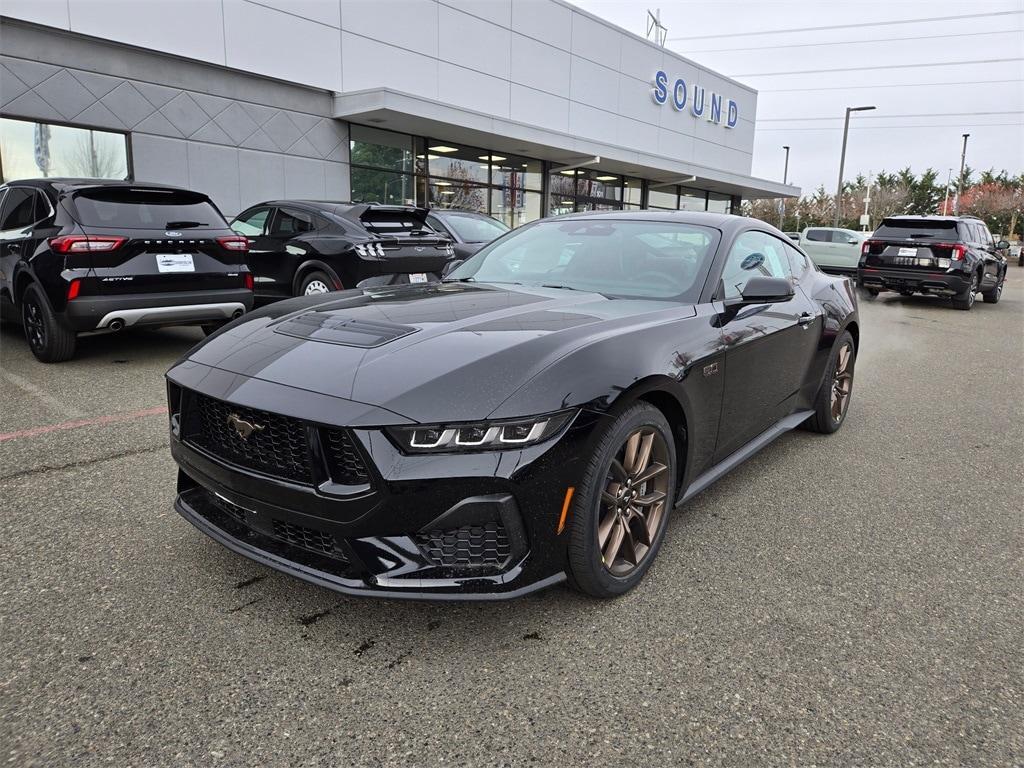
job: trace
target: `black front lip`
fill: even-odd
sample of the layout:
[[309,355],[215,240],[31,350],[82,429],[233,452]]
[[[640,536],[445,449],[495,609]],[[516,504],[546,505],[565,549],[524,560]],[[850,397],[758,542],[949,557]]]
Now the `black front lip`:
[[380,588],[370,579],[364,580],[350,579],[305,565],[276,555],[242,541],[212,524],[196,511],[180,493],[174,504],[176,511],[198,529],[232,551],[279,571],[300,579],[344,594],[356,596],[427,601],[493,601],[514,599],[560,583],[566,579],[566,573],[560,572],[522,586],[509,587],[505,584],[488,580],[487,591],[462,591],[480,579],[460,581],[453,580],[447,584],[440,580],[432,580],[424,589],[424,584],[409,580],[406,584],[386,579],[387,588]]

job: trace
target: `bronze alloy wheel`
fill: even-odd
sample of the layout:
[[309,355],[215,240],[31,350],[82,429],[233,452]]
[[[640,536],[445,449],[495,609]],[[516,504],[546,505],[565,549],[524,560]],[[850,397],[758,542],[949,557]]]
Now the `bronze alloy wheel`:
[[849,404],[853,383],[853,343],[847,340],[840,348],[836,357],[836,363],[831,394],[831,417],[836,422],[841,421]]
[[668,449],[662,436],[653,428],[645,426],[637,429],[630,434],[612,460],[600,499],[597,536],[603,564],[610,573],[619,577],[628,576],[643,562],[657,536],[666,514],[665,507],[670,478]]

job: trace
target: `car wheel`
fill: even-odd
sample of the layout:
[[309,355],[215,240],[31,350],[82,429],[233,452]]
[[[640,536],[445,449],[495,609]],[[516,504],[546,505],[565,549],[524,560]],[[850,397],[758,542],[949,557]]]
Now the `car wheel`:
[[971,282],[969,287],[962,293],[952,298],[952,306],[957,309],[966,311],[971,309],[974,304],[979,283],[977,272],[971,274]]
[[901,296],[908,297],[910,297],[914,295],[914,291],[910,290],[900,290],[899,292]]
[[23,328],[30,350],[39,361],[49,363],[66,361],[74,355],[77,337],[73,331],[65,327],[53,313],[36,285],[30,285],[23,295],[21,304]]
[[571,576],[578,589],[595,597],[608,598],[623,594],[634,587],[645,575],[660,548],[675,494],[676,458],[672,429],[661,412],[649,404],[637,403],[620,414],[601,437],[586,468],[574,509],[568,551]]
[[869,299],[873,299],[877,297],[880,292],[878,289],[870,288],[863,288],[864,291]]
[[301,284],[298,295],[304,296],[325,294],[334,291],[334,284],[330,277],[325,273],[320,271],[313,271],[304,278]]
[[835,342],[830,356],[825,380],[814,402],[814,413],[803,425],[814,432],[829,434],[838,430],[843,424],[852,396],[856,355],[856,348],[852,336],[848,331],[844,331]]
[[1005,280],[1005,272],[1004,272],[995,287],[986,292],[981,293],[985,303],[998,303],[1001,297]]

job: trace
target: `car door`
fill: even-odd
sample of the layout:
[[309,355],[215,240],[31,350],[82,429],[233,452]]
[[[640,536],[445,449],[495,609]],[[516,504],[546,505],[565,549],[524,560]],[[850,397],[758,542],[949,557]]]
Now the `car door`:
[[858,268],[862,240],[856,233],[846,230],[832,230],[831,235],[831,246],[833,250],[833,265],[847,271],[854,271]]
[[972,224],[976,231],[977,246],[984,257],[984,274],[982,280],[982,290],[991,289],[997,283],[1001,269],[1001,256],[996,250],[994,241],[986,225],[982,222],[976,222]]
[[0,286],[5,296],[13,296],[13,282],[18,262],[24,257],[30,238],[31,226],[35,220],[35,206],[43,202],[38,200],[34,188],[19,186],[7,187],[0,210]]
[[[772,234],[758,230],[747,230],[736,237],[727,252],[715,296],[725,353],[725,384],[716,456],[716,461],[722,460],[792,411],[815,351],[823,320],[820,308],[807,297],[793,272],[784,242]],[[739,298],[747,281],[757,276],[786,278],[793,282],[795,294],[789,301],[733,307],[728,302]]]
[[273,244],[267,236],[269,226],[273,213],[273,208],[269,206],[260,206],[244,211],[230,223],[232,230],[248,239],[249,249],[247,256],[247,263],[254,278],[254,294],[258,296],[272,294],[271,285],[273,281],[271,274]]
[[261,258],[265,259],[265,273],[269,279],[267,288],[276,296],[291,296],[294,288],[293,284],[297,268],[305,260],[316,253],[307,242],[309,235],[317,229],[315,214],[290,206],[281,206],[276,208],[269,225],[267,235],[261,241]]
[[811,228],[806,230],[800,240],[801,245],[814,262],[820,266],[832,266],[831,235],[828,230]]

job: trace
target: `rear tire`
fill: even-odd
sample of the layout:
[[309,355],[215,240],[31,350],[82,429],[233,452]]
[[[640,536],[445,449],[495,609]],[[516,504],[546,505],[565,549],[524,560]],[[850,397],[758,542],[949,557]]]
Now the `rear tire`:
[[803,425],[806,429],[825,434],[835,433],[843,424],[852,396],[856,358],[856,348],[852,335],[845,330],[835,341],[826,370],[826,377],[814,402],[814,413]]
[[319,271],[313,271],[306,275],[300,285],[298,295],[303,296],[326,294],[335,290],[333,281],[325,272]]
[[[595,597],[610,598],[623,594],[636,586],[645,574],[659,551],[674,500],[676,483],[676,455],[672,429],[661,411],[644,402],[638,402],[621,413],[598,440],[593,454],[584,471],[573,508],[568,550],[571,579],[577,589]],[[605,555],[611,558],[610,565],[605,562]]]
[[997,283],[993,288],[986,292],[983,292],[982,295],[984,302],[994,304],[999,302],[1003,288],[1006,275],[1004,271]]
[[968,288],[960,294],[952,298],[952,306],[958,310],[967,311],[971,310],[974,304],[979,283],[977,272],[971,274],[971,282]]
[[77,339],[75,332],[67,328],[54,314],[37,286],[33,284],[26,289],[21,301],[22,323],[26,339],[33,354],[39,361],[46,363],[64,362],[74,356]]

